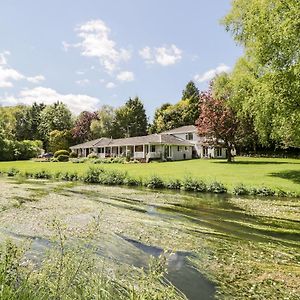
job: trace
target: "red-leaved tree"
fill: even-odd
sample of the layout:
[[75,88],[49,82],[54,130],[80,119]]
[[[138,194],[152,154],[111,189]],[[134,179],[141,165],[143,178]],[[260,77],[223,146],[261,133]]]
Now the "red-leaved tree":
[[84,142],[89,140],[90,138],[91,140],[91,132],[90,127],[93,120],[98,120],[98,116],[96,112],[92,112],[84,111],[77,117],[74,128],[72,130],[72,135],[74,140],[78,143]]
[[206,137],[208,143],[212,145],[224,145],[227,149],[227,161],[230,162],[232,161],[232,157],[231,150],[233,151],[238,127],[238,121],[236,115],[233,110],[226,105],[225,100],[221,99],[215,99],[212,94],[211,89],[207,91],[200,93],[200,115],[196,123],[198,130],[198,135]]

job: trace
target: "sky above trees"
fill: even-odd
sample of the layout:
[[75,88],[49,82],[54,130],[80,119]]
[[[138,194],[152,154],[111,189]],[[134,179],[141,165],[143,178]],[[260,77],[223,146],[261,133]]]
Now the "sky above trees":
[[75,114],[83,110],[95,111],[103,104],[120,106],[130,97],[139,96],[144,102],[148,115],[153,116],[155,109],[165,102],[176,103],[181,99],[181,93],[188,81],[194,80],[199,89],[206,89],[209,81],[217,73],[230,70],[242,52],[236,45],[229,33],[218,22],[230,10],[230,1],[178,0],[153,1],[139,0],[126,1],[122,0],[109,1],[99,0],[85,1],[81,0],[25,1],[10,0],[0,2],[0,105],[31,104],[36,100],[49,104],[59,100],[67,104]]

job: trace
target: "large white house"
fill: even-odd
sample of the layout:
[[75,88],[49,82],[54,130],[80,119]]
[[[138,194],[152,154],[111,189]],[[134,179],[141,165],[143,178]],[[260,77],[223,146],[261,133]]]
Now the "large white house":
[[163,134],[169,134],[185,140],[188,141],[194,145],[194,156],[196,156],[200,158],[226,158],[227,154],[227,149],[221,146],[222,142],[220,142],[220,146],[211,146],[207,141],[206,137],[204,136],[200,136],[198,135],[196,126],[192,125],[187,125],[189,126],[184,126],[167,131],[163,132]]
[[194,157],[222,158],[226,158],[226,149],[207,146],[204,138],[200,137],[197,134],[196,127],[192,125],[190,126],[185,126],[161,133],[144,136],[132,137],[119,139],[103,138],[97,139],[70,147],[72,151],[77,153],[81,157],[85,157],[94,152],[99,158],[123,156],[129,156],[130,158],[145,161],[149,161],[154,159],[173,160],[181,160],[190,159]]

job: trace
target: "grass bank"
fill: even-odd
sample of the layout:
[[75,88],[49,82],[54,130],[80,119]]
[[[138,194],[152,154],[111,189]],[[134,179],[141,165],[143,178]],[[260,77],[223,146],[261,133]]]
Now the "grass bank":
[[[241,183],[248,187],[258,187],[265,186],[275,190],[280,190],[300,194],[300,160],[294,159],[262,158],[251,158],[237,157],[235,162],[231,164],[227,164],[225,160],[207,160],[203,159],[173,162],[142,164],[106,164],[96,165],[103,169],[127,172],[131,177],[144,179],[154,175],[160,176],[163,180],[178,179],[182,180],[187,176],[194,178],[201,179],[207,182],[217,181],[223,183],[230,191],[237,185]],[[70,162],[66,163],[56,163],[25,161],[16,161],[12,162],[0,162],[0,172],[5,172],[13,167],[23,172],[37,172],[42,170],[54,174],[60,172],[75,172],[79,175],[83,175],[88,170],[92,164],[88,163],[75,164]]]

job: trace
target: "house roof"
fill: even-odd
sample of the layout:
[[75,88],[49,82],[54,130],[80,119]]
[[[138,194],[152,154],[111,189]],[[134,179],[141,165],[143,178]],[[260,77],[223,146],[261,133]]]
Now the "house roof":
[[75,145],[70,147],[72,149],[89,148],[95,147],[99,145],[99,146],[103,145],[107,145],[112,140],[108,138],[100,138],[98,139],[92,140],[87,142]]
[[112,140],[110,144],[108,145],[113,146],[132,145],[143,144],[147,144],[151,143],[156,144],[163,144],[184,145],[192,145],[191,143],[187,141],[169,134],[152,134],[152,135],[133,137],[125,138]]
[[195,125],[186,125],[188,126],[184,126],[177,128],[167,131],[161,132],[164,134],[175,134],[184,133],[197,132],[197,129]]
[[117,139],[113,139],[103,138],[95,140],[80,144],[70,147],[71,149],[90,148],[96,147],[113,146],[123,146],[149,144],[169,144],[174,145],[193,146],[193,144],[188,141],[182,139],[177,137],[170,134],[152,134],[152,135],[133,137]]

